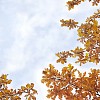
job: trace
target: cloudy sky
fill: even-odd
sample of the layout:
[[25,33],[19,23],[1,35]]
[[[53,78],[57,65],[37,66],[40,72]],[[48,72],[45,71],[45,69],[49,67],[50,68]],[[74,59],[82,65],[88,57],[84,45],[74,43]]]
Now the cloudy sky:
[[[60,64],[56,64],[57,59],[55,55],[58,51],[73,49],[76,45],[81,45],[75,40],[77,39],[76,30],[69,31],[67,28],[61,28],[59,20],[63,18],[67,19],[72,18],[78,20],[76,21],[84,22],[84,21],[88,15],[93,14],[94,11],[96,11],[97,7],[92,7],[91,9],[91,4],[87,3],[87,2],[80,5],[73,10],[69,12],[67,10],[66,4],[65,4],[67,0],[0,0],[0,74],[9,74],[9,78],[13,80],[11,87],[16,88],[20,88],[21,85],[24,85],[28,83],[33,82],[35,83],[35,87],[38,91],[38,93],[37,100],[47,100],[46,96],[45,98],[46,93],[46,89],[45,85],[41,84],[41,80],[42,70],[47,67],[51,63],[57,67],[59,69]],[[84,70],[86,69],[85,67]]]

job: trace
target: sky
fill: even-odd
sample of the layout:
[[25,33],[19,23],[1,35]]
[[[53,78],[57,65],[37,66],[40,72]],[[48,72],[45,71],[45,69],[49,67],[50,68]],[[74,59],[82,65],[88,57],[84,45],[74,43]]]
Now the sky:
[[[60,20],[64,18],[65,19],[73,18],[77,21],[82,22],[84,22],[87,17],[93,13],[96,9],[100,7],[92,7],[90,6],[92,5],[87,2],[74,8],[76,9],[69,11],[65,5],[67,0],[0,0],[0,75],[3,74],[9,74],[8,78],[12,79],[13,81],[10,87],[16,88],[20,88],[21,85],[25,85],[25,84],[33,82],[35,84],[35,88],[38,91],[37,100],[50,100],[46,98],[47,90],[46,92],[47,89],[45,85],[41,83],[42,72],[44,68],[47,68],[50,63],[54,65],[57,69],[59,69],[63,66],[61,64],[57,64],[56,62],[57,58],[54,54],[60,51],[68,50],[72,49],[78,45],[81,46],[77,40],[77,35],[76,30],[72,30],[70,31],[65,27],[61,27],[60,24]],[[86,70],[91,67],[85,68],[81,67],[82,71]],[[74,61],[70,61],[76,66],[78,66],[72,62]]]

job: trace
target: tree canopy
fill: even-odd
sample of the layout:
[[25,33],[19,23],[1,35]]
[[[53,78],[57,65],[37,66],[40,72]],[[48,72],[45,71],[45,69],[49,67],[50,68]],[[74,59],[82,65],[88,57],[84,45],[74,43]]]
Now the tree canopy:
[[[100,69],[93,69],[91,68],[89,73],[85,72],[80,72],[77,67],[77,69],[76,70],[72,64],[67,62],[67,59],[70,58],[76,58],[75,61],[75,63],[79,63],[80,65],[79,67],[83,65],[84,64],[93,62],[94,63],[99,64],[100,60],[100,27],[99,23],[100,13],[100,9],[98,9],[94,14],[87,18],[85,22],[80,24],[76,21],[73,19],[62,19],[60,20],[62,28],[63,27],[68,27],[69,29],[70,30],[75,28],[77,29],[77,33],[79,38],[77,40],[81,42],[84,46],[85,47],[80,47],[78,46],[72,50],[66,51],[64,51],[56,53],[57,58],[58,56],[57,63],[65,64],[66,62],[66,66],[62,67],[62,70],[60,71],[55,68],[52,64],[49,64],[49,67],[44,69],[42,73],[43,73],[43,75],[41,81],[43,83],[48,87],[48,91],[47,98],[53,100],[55,100],[57,97],[61,100],[65,99],[66,100],[100,100]],[[0,100],[21,100],[22,95],[23,96],[28,100],[36,100],[36,96],[35,96],[38,92],[34,88],[34,83],[26,84],[26,86],[21,86],[21,88],[19,89],[11,89],[10,90],[9,85],[13,81],[7,78],[8,75],[6,74],[2,74],[0,77]],[[66,2],[68,9],[69,10],[75,9],[74,8],[75,6],[81,4],[81,3],[87,1],[85,0],[72,0],[67,2]],[[92,6],[98,6],[98,5],[100,2],[100,0],[88,0],[91,4],[92,2]]]
[[[50,99],[55,100],[57,96],[60,100],[63,100],[65,97],[65,100],[100,100],[100,69],[90,69],[90,71],[88,74],[85,70],[85,72],[80,72],[77,67],[77,69],[75,69],[73,65],[69,63],[67,66],[63,67],[61,72],[56,69],[55,68],[52,64],[50,64],[48,69],[47,67],[43,72],[42,83],[45,83],[48,88],[48,93],[47,98],[52,98]],[[86,19],[85,23],[79,24],[80,23],[72,19],[62,19],[60,20],[62,28],[63,27],[68,27],[69,29],[70,30],[75,28],[77,29],[78,37],[80,38],[76,39],[81,42],[84,46],[85,47],[81,47],[77,46],[75,49],[68,51],[64,51],[56,53],[56,55],[58,58],[57,63],[59,63],[63,64],[68,63],[67,60],[69,57],[72,58],[76,58],[75,61],[75,63],[79,63],[81,67],[84,64],[92,62],[98,64],[100,61],[100,27],[99,23],[100,13],[100,9],[98,9],[95,13]],[[74,6],[81,4],[81,3],[87,1],[85,0],[73,0],[66,2],[66,3],[68,7],[68,10],[70,10],[74,8]],[[98,6],[98,5],[100,2],[100,0],[89,0],[89,2],[92,2],[92,6]]]

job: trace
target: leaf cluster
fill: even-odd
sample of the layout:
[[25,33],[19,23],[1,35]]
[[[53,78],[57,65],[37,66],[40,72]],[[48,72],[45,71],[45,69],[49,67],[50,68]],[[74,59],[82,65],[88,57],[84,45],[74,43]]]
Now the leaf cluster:
[[[81,3],[86,1],[87,0],[72,0],[67,2],[66,3],[68,7],[68,11],[69,10],[73,9],[75,5],[77,5],[81,4]],[[92,2],[92,6],[95,6],[96,5],[97,7],[100,2],[100,0],[88,0],[90,2]]]
[[96,70],[97,69],[91,69],[91,72],[86,75],[86,72],[82,73],[79,70],[75,69],[74,68],[71,64],[66,65],[68,66],[63,67],[61,72],[60,73],[57,69],[56,70],[54,66],[50,64],[48,69],[47,67],[43,72],[43,76],[41,82],[46,84],[46,85],[48,88],[48,93],[47,98],[51,98],[53,100],[57,97],[61,100],[63,100],[64,97],[67,100],[100,100],[100,93],[99,95],[100,91],[100,69]]
[[28,84],[25,86],[21,86],[21,88],[16,90],[17,89],[11,89],[13,88],[9,89],[8,86],[10,83],[11,85],[12,80],[10,80],[7,78],[7,74],[4,74],[0,76],[0,100],[21,100],[21,96],[24,94],[25,94],[24,97],[28,100],[36,100],[35,94],[37,94],[37,92],[34,88],[34,84],[33,83],[29,84]]
[[[93,14],[93,15],[86,19],[85,23],[83,25],[83,23],[79,26],[75,24],[78,24],[78,22],[73,21],[73,23],[67,23],[68,21],[67,19],[64,23],[63,18],[61,22],[62,23],[61,26],[65,26],[69,27],[69,29],[77,28],[77,30],[79,38],[77,40],[81,42],[84,46],[83,48],[79,47],[76,47],[74,50],[59,52],[55,55],[58,56],[59,60],[58,58],[57,62],[61,62],[62,64],[67,62],[67,58],[70,57],[76,57],[78,58],[76,62],[76,63],[80,63],[80,65],[84,64],[88,62],[92,62],[98,64],[100,61],[100,37],[99,39],[100,35],[100,27],[98,19],[100,18],[100,10],[96,10],[98,11]],[[71,19],[68,20],[70,21]],[[72,25],[73,24],[73,27]]]
[[[42,78],[41,82],[45,84],[48,88],[48,91],[47,98],[52,98],[50,99],[55,100],[57,96],[60,100],[63,100],[65,97],[65,100],[100,100],[100,69],[91,69],[89,73],[85,72],[81,72],[77,69],[76,69],[70,64],[69,64],[61,69],[63,70],[60,72],[51,64],[50,63],[49,68],[44,69]],[[86,19],[85,23],[82,23],[80,26],[78,22],[72,19],[63,20],[65,19],[60,20],[62,28],[63,27],[67,27],[71,30],[72,29],[77,28],[78,37],[80,38],[76,39],[81,42],[84,46],[85,47],[81,47],[77,46],[75,49],[67,51],[64,51],[56,53],[57,58],[58,56],[57,63],[59,63],[63,64],[67,63],[67,59],[70,57],[72,58],[76,58],[75,63],[79,63],[81,67],[81,65],[86,63],[91,62],[98,64],[100,61],[100,27],[99,22],[100,14],[100,10],[98,9],[94,14]],[[87,0],[71,0],[73,1],[68,1],[67,4],[69,10],[73,9],[75,5],[78,5]],[[100,2],[100,0],[89,0],[90,3],[91,1],[93,6],[95,5],[97,6]]]

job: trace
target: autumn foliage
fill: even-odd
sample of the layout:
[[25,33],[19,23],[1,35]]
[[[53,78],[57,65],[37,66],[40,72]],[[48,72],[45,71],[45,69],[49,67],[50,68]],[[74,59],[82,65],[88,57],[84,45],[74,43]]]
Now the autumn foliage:
[[24,97],[28,100],[36,100],[35,94],[37,94],[37,92],[34,88],[34,84],[33,83],[29,84],[28,84],[25,86],[21,86],[21,88],[19,89],[11,89],[13,88],[9,89],[8,86],[10,83],[11,85],[12,80],[8,79],[6,74],[2,74],[4,75],[1,75],[0,80],[0,100],[21,100],[21,97],[24,93]]
[[[47,92],[48,90],[47,98],[52,100],[56,100],[56,98],[59,98],[59,100],[100,100],[100,69],[93,69],[91,68],[89,72],[81,72],[77,69],[75,69],[73,65],[67,62],[67,59],[70,58],[75,58],[75,63],[79,63],[80,65],[79,67],[83,65],[84,64],[93,62],[94,63],[99,64],[100,62],[100,27],[99,23],[100,13],[100,9],[98,9],[94,14],[86,19],[85,23],[79,24],[80,23],[72,19],[62,19],[60,20],[62,28],[63,27],[68,27],[69,29],[70,30],[75,28],[77,29],[77,33],[79,38],[77,40],[81,42],[84,46],[83,48],[78,46],[72,50],[66,51],[64,51],[56,53],[57,58],[58,56],[57,63],[66,64],[66,66],[62,67],[62,69],[63,70],[59,71],[51,64],[49,64],[49,67],[44,69],[43,72],[43,74],[41,82],[45,84],[48,88]],[[9,88],[9,86],[7,85],[11,84],[12,80],[8,79],[6,74],[4,74],[0,76],[0,100],[19,100],[23,99],[21,98],[23,95],[26,99],[27,100],[36,100],[35,94],[37,94],[37,92],[34,88],[34,83],[26,84],[26,86],[21,86],[21,88],[19,89],[15,89]],[[74,0],[66,2],[68,9],[71,10],[77,5],[81,4],[81,3],[87,1],[85,0]],[[92,6],[98,6],[98,5],[100,2],[100,0],[87,0],[92,3]]]
[[79,70],[75,69],[74,68],[71,64],[66,65],[68,66],[63,67],[61,72],[57,71],[54,66],[50,64],[48,69],[47,67],[43,72],[44,76],[42,77],[43,79],[42,78],[42,83],[45,83],[46,85],[49,89],[48,88],[48,93],[47,98],[51,98],[53,100],[58,96],[59,99],[62,100],[64,100],[61,98],[65,98],[65,100],[93,100],[91,99],[96,100],[100,100],[100,93],[99,95],[100,89],[100,70],[98,69],[99,70],[93,69],[91,69],[91,72],[86,75],[86,72],[82,73]]
[[[80,72],[77,68],[76,70],[72,64],[67,64],[64,68],[63,66],[62,71],[58,71],[52,64],[50,64],[48,69],[47,67],[43,72],[42,83],[45,83],[48,88],[48,91],[47,98],[51,98],[51,100],[55,100],[58,96],[59,100],[100,100],[100,69],[90,69],[90,72]],[[59,63],[63,64],[67,63],[68,58],[75,58],[75,63],[79,63],[81,67],[84,64],[92,62],[97,64],[100,63],[100,27],[99,22],[100,14],[100,10],[98,9],[94,14],[86,19],[85,23],[79,24],[80,23],[72,19],[63,20],[65,19],[60,20],[62,28],[63,27],[68,27],[69,29],[70,30],[75,28],[77,29],[77,33],[79,38],[77,40],[81,42],[82,43],[84,47],[80,47],[78,45],[75,49],[67,51],[64,51],[56,53],[57,58],[58,56],[57,63]],[[69,10],[73,9],[74,7],[75,6],[80,4],[83,2],[85,2],[85,0],[74,0],[66,2]],[[96,5],[97,7],[100,2],[100,0],[90,0],[88,1],[93,3],[91,4],[94,6]]]

